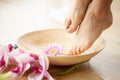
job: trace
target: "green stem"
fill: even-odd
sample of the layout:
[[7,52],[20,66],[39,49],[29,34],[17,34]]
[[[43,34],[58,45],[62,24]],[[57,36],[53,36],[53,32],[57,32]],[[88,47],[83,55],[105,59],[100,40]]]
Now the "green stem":
[[8,72],[6,73],[0,74],[0,80],[3,80],[9,77],[11,74],[12,73]]
[[89,61],[89,60],[82,62],[73,66],[67,70],[63,72],[61,72],[51,73],[52,76],[58,76],[67,74],[79,67],[80,65]]

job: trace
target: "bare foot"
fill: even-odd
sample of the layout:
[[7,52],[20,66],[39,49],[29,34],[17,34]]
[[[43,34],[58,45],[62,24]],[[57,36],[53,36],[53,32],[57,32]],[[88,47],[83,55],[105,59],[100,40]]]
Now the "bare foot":
[[[79,54],[90,48],[92,44],[93,44],[103,31],[109,27],[112,23],[112,14],[110,8],[110,4],[108,7],[105,5],[109,3],[105,3],[106,4],[99,2],[103,0],[99,0],[97,3],[97,0],[93,0],[95,1],[91,2],[88,8],[84,18],[75,36],[73,45],[70,51],[71,52],[69,53],[74,55]],[[102,1],[104,2],[104,0]]]
[[65,27],[68,32],[71,33],[75,32],[77,30],[83,19],[87,10],[89,4],[91,0],[72,0],[74,1],[72,7],[71,9],[70,7],[70,10],[68,14],[69,14],[65,22]]

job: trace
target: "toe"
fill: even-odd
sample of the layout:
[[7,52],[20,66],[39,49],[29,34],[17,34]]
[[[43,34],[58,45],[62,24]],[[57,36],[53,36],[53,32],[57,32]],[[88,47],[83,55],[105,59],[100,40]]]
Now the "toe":
[[75,52],[77,55],[81,53],[81,51],[80,46],[77,46],[76,48],[76,52]]
[[71,19],[66,19],[64,23],[66,30],[70,28],[71,23]]
[[73,45],[70,50],[70,55],[76,55],[76,46]]
[[90,42],[86,44],[83,44],[80,51],[83,52],[88,49],[92,46],[93,42]]
[[72,55],[76,55],[76,47],[75,45],[72,49]]
[[70,33],[72,33],[76,31],[79,26],[79,22],[74,22],[76,23],[73,22],[67,31]]

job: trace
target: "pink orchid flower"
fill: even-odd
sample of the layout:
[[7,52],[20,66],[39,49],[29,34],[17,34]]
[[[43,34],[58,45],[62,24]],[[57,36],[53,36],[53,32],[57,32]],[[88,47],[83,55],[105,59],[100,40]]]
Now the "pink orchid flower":
[[11,70],[12,76],[15,77],[22,77],[26,70],[27,71],[29,69],[33,70],[34,72],[29,75],[28,76],[28,80],[42,80],[44,76],[48,78],[49,80],[53,80],[53,79],[49,73],[47,71],[49,67],[49,62],[47,57],[43,55],[42,55],[39,57],[35,54],[26,53],[22,51],[16,50],[15,52],[15,50],[10,54],[16,53],[16,55],[12,55],[13,60],[17,63],[16,67]]
[[38,55],[31,53],[27,53],[18,49],[13,50],[13,49],[12,45],[7,45],[9,46],[1,47],[0,48],[0,72],[2,72],[6,67],[7,69],[8,63],[12,66],[11,70],[12,71],[6,72],[10,74],[10,76],[15,77],[22,77],[27,70],[29,69],[33,70],[33,73],[29,74],[28,76],[28,80],[41,80],[45,77],[49,79],[47,80],[54,80],[51,75],[47,71],[49,67],[49,62],[48,58],[44,55],[41,54],[39,57]]

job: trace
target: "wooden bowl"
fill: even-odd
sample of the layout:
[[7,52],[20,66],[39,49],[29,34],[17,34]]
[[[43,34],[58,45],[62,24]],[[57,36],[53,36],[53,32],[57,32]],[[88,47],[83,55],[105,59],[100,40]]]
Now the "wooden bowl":
[[104,49],[106,43],[105,40],[101,39],[102,38],[97,39],[95,43],[92,46],[92,47],[87,50],[83,53],[79,55],[67,55],[68,53],[68,51],[70,47],[72,35],[67,33],[65,30],[61,29],[50,29],[46,30],[40,30],[32,32],[25,34],[18,38],[17,43],[18,47],[24,51],[37,54],[41,54],[43,49],[49,44],[52,43],[58,43],[64,46],[64,48],[62,54],[63,55],[52,56],[48,56],[50,62],[51,63],[49,64],[62,66],[67,65],[71,65],[86,61],[90,59],[96,55],[97,54]]

